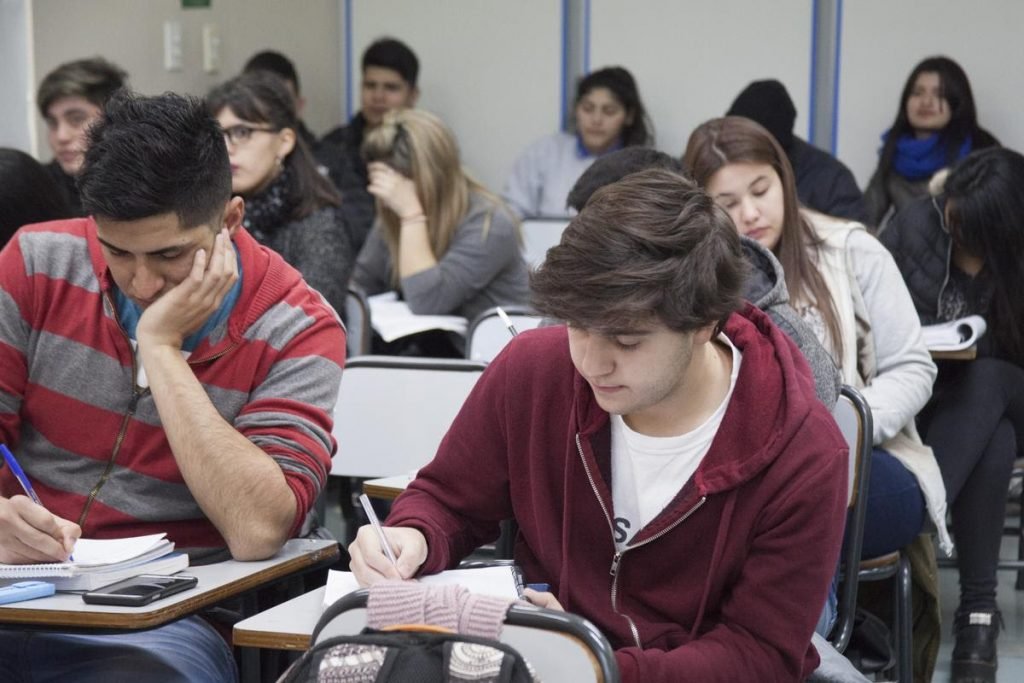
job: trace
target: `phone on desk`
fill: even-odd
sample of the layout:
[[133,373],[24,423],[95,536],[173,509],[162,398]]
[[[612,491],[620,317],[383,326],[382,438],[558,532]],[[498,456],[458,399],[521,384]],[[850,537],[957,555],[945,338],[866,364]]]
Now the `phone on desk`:
[[142,606],[197,586],[197,577],[187,575],[148,575],[144,574],[114,583],[83,594],[83,601],[90,604],[133,606]]

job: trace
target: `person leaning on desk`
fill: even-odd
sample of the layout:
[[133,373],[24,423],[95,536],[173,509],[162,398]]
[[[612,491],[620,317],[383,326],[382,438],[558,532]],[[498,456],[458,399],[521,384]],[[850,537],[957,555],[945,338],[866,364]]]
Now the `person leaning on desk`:
[[613,646],[625,682],[805,680],[819,660],[810,642],[838,560],[845,519],[847,448],[829,412],[816,396],[810,370],[796,345],[761,311],[741,301],[743,258],[740,240],[729,217],[687,178],[664,169],[632,174],[597,191],[567,228],[531,281],[536,310],[571,324],[527,331],[514,338],[481,376],[433,458],[395,503],[384,530],[398,558],[392,566],[372,528],[362,527],[350,549],[352,570],[361,584],[450,569],[479,545],[496,539],[500,521],[513,517],[520,525],[514,555],[528,582],[549,582],[551,593],[526,593],[535,604],[577,613],[598,625]]
[[[78,536],[106,538],[164,532],[195,561],[267,559],[299,531],[324,483],[334,448],[331,420],[343,363],[344,333],[334,313],[277,254],[259,246],[241,226],[245,202],[231,195],[231,172],[222,131],[198,100],[170,94],[149,98],[122,92],[108,104],[103,117],[94,127],[79,183],[89,218],[25,226],[0,255],[0,439],[12,447],[45,508],[30,502],[6,467],[0,474],[0,563],[34,563],[66,560]],[[219,681],[237,678],[230,648],[204,620],[193,616],[147,632],[110,635],[73,635],[0,628],[0,680],[48,680]]]

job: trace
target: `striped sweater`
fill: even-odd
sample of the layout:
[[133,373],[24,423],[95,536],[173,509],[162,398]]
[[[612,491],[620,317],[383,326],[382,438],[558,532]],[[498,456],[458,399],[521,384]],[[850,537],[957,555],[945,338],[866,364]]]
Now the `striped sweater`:
[[[80,523],[85,537],[108,538],[166,531],[179,548],[201,557],[227,546],[184,483],[149,390],[136,388],[136,364],[130,343],[114,312],[113,283],[101,252],[93,219],[74,219],[27,226],[0,252],[0,440],[12,446],[45,507],[60,516]],[[230,316],[199,344],[187,361],[222,417],[278,463],[295,498],[294,536],[324,484],[335,447],[331,423],[344,359],[344,332],[334,313],[279,255],[258,245],[243,228],[235,236],[244,274],[241,295]],[[9,497],[22,491],[6,468],[0,471],[0,495]]]

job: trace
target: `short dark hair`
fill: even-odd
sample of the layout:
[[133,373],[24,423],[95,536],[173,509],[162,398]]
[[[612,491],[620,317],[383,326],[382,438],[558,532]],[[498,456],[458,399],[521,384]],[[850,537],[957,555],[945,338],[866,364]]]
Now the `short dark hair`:
[[364,72],[369,67],[378,67],[390,69],[397,72],[411,87],[416,87],[419,69],[419,62],[414,52],[402,41],[388,37],[375,40],[363,53],[361,67]]
[[88,149],[77,181],[84,209],[90,214],[121,221],[136,220],[171,212],[175,213],[186,228],[213,221],[220,215],[231,196],[231,173],[225,141],[217,121],[207,115],[202,99],[170,93],[148,97],[121,90],[109,101],[100,120],[90,128]]
[[608,89],[632,118],[631,122],[622,129],[621,138],[623,146],[648,145],[653,143],[653,126],[640,97],[638,87],[634,78],[628,70],[618,65],[595,70],[580,79],[577,85],[575,103],[578,104],[582,98],[593,90],[599,88]]
[[7,243],[17,229],[23,225],[69,217],[72,213],[59,186],[42,165],[29,155],[16,149],[0,148],[0,247]]
[[123,87],[127,79],[127,73],[116,65],[100,57],[65,62],[46,75],[39,87],[37,94],[37,105],[42,116],[46,117],[50,105],[60,98],[76,96],[82,97],[98,107],[102,108],[115,92]]
[[597,158],[579,178],[568,194],[567,205],[579,212],[597,190],[626,176],[643,170],[659,168],[682,174],[682,165],[680,161],[663,152],[647,147],[633,146],[614,151]]
[[745,267],[740,238],[729,216],[689,179],[670,171],[655,169],[635,173],[598,190],[566,228],[559,244],[548,251],[545,261],[531,278],[534,307],[543,314],[590,330],[621,331],[654,316],[674,331],[690,332],[715,322],[720,325],[741,306]]
[[296,133],[295,146],[282,162],[289,171],[288,182],[288,198],[292,208],[288,219],[293,221],[300,220],[327,206],[341,206],[341,198],[331,181],[319,173],[311,151],[298,133],[299,124],[294,101],[281,78],[273,73],[258,70],[244,73],[214,88],[205,99],[209,115],[215,117],[222,110],[226,108],[243,121],[268,125],[274,130],[290,129]]
[[243,73],[248,73],[256,71],[263,71],[272,73],[283,79],[292,83],[297,94],[301,93],[300,80],[298,74],[292,61],[282,53],[271,50],[266,50],[257,53],[248,60],[243,68]]

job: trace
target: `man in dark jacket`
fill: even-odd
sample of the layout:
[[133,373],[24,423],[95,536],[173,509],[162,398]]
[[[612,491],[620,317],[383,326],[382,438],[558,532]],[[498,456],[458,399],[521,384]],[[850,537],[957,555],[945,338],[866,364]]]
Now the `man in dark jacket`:
[[326,165],[348,208],[345,216],[354,237],[354,246],[358,252],[371,228],[375,215],[374,200],[367,190],[369,182],[366,164],[361,155],[361,147],[366,131],[378,126],[387,112],[393,109],[414,106],[419,96],[417,85],[419,66],[417,57],[407,45],[393,38],[382,38],[369,45],[362,57],[361,108],[348,125],[335,128],[323,137],[316,156],[318,160]]
[[552,592],[527,591],[525,597],[539,606],[576,612],[595,623],[611,641],[624,682],[805,680],[819,660],[809,643],[835,569],[843,533],[846,499],[846,446],[828,411],[814,396],[811,373],[797,347],[756,307],[742,302],[743,255],[735,226],[705,193],[677,173],[654,169],[629,176],[598,191],[568,227],[532,280],[535,307],[544,314],[569,324],[523,332],[488,366],[435,455],[395,504],[384,531],[398,558],[392,566],[372,528],[363,527],[351,547],[352,569],[361,583],[432,573],[454,566],[477,546],[496,538],[500,520],[513,518],[520,524],[514,556],[529,582],[548,582]]
[[774,136],[786,152],[794,171],[798,197],[804,206],[829,215],[865,222],[867,215],[863,197],[850,170],[838,159],[794,135],[793,128],[797,111],[783,84],[776,80],[753,81],[739,94],[728,111],[728,116],[743,116],[760,124]]

